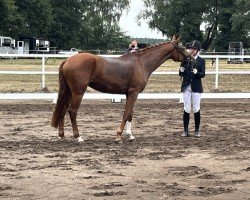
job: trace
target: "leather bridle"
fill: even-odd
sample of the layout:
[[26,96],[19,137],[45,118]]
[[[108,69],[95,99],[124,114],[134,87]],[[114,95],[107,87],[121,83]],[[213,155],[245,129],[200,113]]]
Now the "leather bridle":
[[185,59],[186,58],[194,59],[194,57],[190,54],[192,53],[187,52],[185,47],[181,45],[176,45],[172,40],[171,42],[175,48],[178,52],[178,61],[179,59],[179,53],[183,55]]

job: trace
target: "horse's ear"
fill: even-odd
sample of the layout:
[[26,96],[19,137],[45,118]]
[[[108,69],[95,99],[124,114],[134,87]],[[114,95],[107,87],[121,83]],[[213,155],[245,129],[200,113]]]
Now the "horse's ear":
[[172,41],[175,41],[176,40],[176,36],[174,35],[173,34]]
[[176,39],[177,41],[177,43],[179,43],[181,39],[181,36],[180,36]]

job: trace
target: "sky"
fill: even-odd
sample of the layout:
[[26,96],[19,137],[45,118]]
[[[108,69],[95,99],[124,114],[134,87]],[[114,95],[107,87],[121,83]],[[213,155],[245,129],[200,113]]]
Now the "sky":
[[136,16],[143,10],[144,6],[143,1],[141,0],[131,0],[129,12],[124,12],[122,16],[121,17],[119,24],[122,30],[128,35],[135,38],[151,38],[162,39],[166,39],[166,37],[163,37],[161,33],[156,31],[149,28],[147,22],[142,20],[140,20],[141,24],[140,27],[137,23]]

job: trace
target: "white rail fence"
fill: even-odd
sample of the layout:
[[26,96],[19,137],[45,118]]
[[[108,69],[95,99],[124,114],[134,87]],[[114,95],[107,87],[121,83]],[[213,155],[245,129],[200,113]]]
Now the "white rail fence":
[[[9,58],[41,58],[41,71],[0,71],[0,74],[31,75],[42,75],[41,87],[44,88],[46,87],[46,75],[54,74],[54,75],[58,74],[58,71],[46,71],[46,59],[51,58],[63,58],[70,57],[65,55],[45,54],[0,54],[0,57]],[[231,71],[219,71],[219,59],[227,59],[232,57],[232,55],[202,55],[200,56],[206,59],[215,59],[215,71],[207,71],[206,74],[215,74],[215,89],[218,89],[219,75],[222,74],[245,74],[249,75],[250,71],[245,71],[247,70],[241,71],[237,70]],[[57,93],[0,93],[0,100],[3,99],[52,99],[55,103],[57,97]],[[141,93],[138,98],[141,99],[177,99],[181,98],[181,93]],[[250,93],[205,93],[201,96],[204,98],[250,98]],[[125,95],[120,95],[97,93],[86,93],[84,96],[85,99],[112,99],[113,102],[120,102],[122,98],[125,99]],[[161,72],[153,72],[153,75],[177,75],[179,71],[163,71]],[[245,58],[250,59],[250,56],[242,56],[236,55],[232,58],[238,59],[236,58]],[[121,55],[99,55],[106,57],[118,57]]]
[[[57,93],[0,93],[0,100],[52,100],[54,104],[57,100]],[[250,97],[250,93],[202,93],[202,98],[205,99],[249,99]],[[180,104],[182,101],[182,94],[180,93],[143,93],[139,94],[138,99],[145,99],[149,100],[158,99],[179,99]],[[125,95],[116,94],[94,93],[85,93],[83,98],[86,99],[90,99],[94,100],[101,99],[111,99],[112,102],[122,102],[123,99],[127,99]]]

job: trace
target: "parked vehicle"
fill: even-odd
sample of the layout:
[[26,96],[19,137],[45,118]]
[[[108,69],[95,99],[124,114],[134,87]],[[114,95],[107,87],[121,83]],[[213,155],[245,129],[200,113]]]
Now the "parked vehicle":
[[14,50],[13,50],[15,47],[15,39],[13,39],[10,37],[0,36],[0,54],[13,54],[14,52]]
[[58,54],[63,55],[73,55],[78,54],[78,51],[80,51],[75,48],[70,48],[72,49],[67,49],[59,51]]
[[0,53],[5,54],[35,54],[46,53],[50,53],[52,52],[50,51],[55,49],[55,47],[51,48],[50,46],[50,42],[49,41],[44,39],[45,38],[28,37],[24,36],[20,36],[18,41],[16,43],[15,40],[10,37],[0,36]]
[[17,53],[20,54],[34,54],[45,53],[49,53],[50,51],[50,43],[49,41],[44,39],[45,38],[40,38],[24,36],[21,36],[20,35],[19,40],[17,43]]
[[235,56],[245,55],[244,54],[243,43],[241,42],[229,42],[228,52],[228,56],[229,54],[230,56],[227,61],[228,64],[232,63],[233,64],[240,63],[244,63],[243,58],[236,58]]
[[[244,49],[244,55],[246,55],[250,56],[250,50],[248,49]],[[250,58],[245,58],[242,60],[246,63],[250,63]]]

